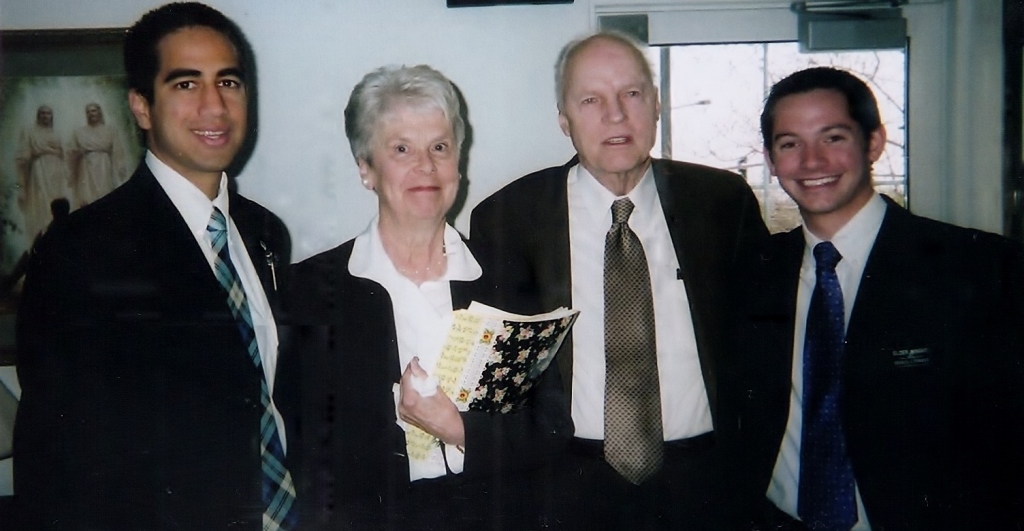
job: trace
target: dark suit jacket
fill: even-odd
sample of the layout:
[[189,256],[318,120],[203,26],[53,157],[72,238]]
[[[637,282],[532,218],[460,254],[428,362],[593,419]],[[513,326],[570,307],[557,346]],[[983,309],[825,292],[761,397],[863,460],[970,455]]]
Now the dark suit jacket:
[[[253,365],[227,306],[225,293],[180,214],[143,162],[128,182],[98,201],[73,213],[64,223],[49,230],[34,251],[17,320],[18,374],[23,391],[14,436],[16,501],[27,529],[258,529],[261,523],[259,430],[261,372]],[[266,209],[236,194],[230,194],[230,211],[272,305],[276,298],[264,246],[280,264],[287,264],[290,250],[285,225]]]
[[[886,215],[865,267],[848,326],[844,367],[843,425],[854,473],[872,529],[1015,529],[1009,522],[1021,512],[1022,496],[1021,438],[1024,383],[1021,367],[1024,263],[1020,247],[998,236],[916,217],[889,200]],[[750,292],[749,321],[739,335],[738,350],[747,355],[735,372],[729,370],[726,379],[743,373],[738,422],[727,429],[739,427],[737,458],[749,483],[752,507],[762,506],[788,418],[797,284],[805,244],[801,229],[772,236],[772,254]]]
[[[657,159],[652,162],[655,182],[688,297],[700,363],[716,432],[720,417],[718,368],[726,355],[728,325],[733,311],[735,280],[756,256],[768,237],[755,196],[745,182],[735,174],[699,165]],[[730,510],[720,492],[723,466],[716,448],[668,451],[662,470],[639,488],[627,483],[601,459],[601,450],[573,448],[552,470],[545,495],[548,500],[542,508],[549,529],[722,529]],[[545,169],[518,179],[479,204],[472,213],[471,241],[482,248],[481,259],[486,283],[506,296],[539,303],[536,307],[517,308],[513,300],[504,304],[514,311],[534,313],[572,305],[567,179],[569,169],[579,162],[576,156],[564,166]],[[571,391],[573,351],[571,341],[566,341],[556,358],[567,394]]]
[[[713,417],[717,414],[717,364],[725,351],[734,280],[759,251],[768,233],[761,218],[758,204],[749,187],[739,176],[726,171],[683,162],[655,159],[653,165],[656,185],[689,299],[699,357]],[[471,241],[485,249],[482,264],[486,281],[510,296],[532,295],[522,300],[539,300],[540,307],[518,309],[525,312],[549,311],[560,306],[572,307],[567,192],[567,172],[579,160],[575,157],[564,166],[545,169],[516,180],[480,203],[472,212]],[[569,393],[572,374],[572,342],[567,340],[557,357],[565,388]]]
[[[463,474],[410,483],[404,431],[397,425],[392,385],[400,380],[404,367],[400,366],[392,301],[385,288],[370,280],[353,276],[347,271],[354,240],[292,266],[285,298],[288,325],[281,339],[290,356],[279,366],[282,411],[289,423],[288,432],[302,439],[303,464],[300,485],[300,499],[308,525],[330,529],[456,530],[461,529],[521,530],[528,498],[532,476],[527,471],[538,466],[562,447],[573,431],[558,381],[557,368],[552,364],[533,393],[529,407],[511,414],[463,413],[467,448]],[[457,309],[466,308],[472,300],[493,303],[476,283],[452,282],[453,305]]]

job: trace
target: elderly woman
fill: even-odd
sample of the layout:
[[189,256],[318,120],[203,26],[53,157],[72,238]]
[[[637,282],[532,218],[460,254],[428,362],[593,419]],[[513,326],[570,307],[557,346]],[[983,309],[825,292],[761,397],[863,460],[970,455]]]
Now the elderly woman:
[[[426,66],[381,68],[370,73],[355,87],[345,110],[346,131],[363,185],[376,195],[380,213],[357,238],[291,267],[286,302],[292,327],[285,342],[291,351],[281,358],[283,409],[299,413],[289,433],[301,440],[300,504],[305,505],[308,525],[396,529],[527,529],[537,524],[530,519],[533,471],[568,439],[572,429],[554,363],[549,367],[526,407],[509,414],[462,412],[441,391],[419,393],[415,383],[432,373],[456,309],[467,307],[470,301],[493,302],[477,282],[482,273],[473,253],[457,231],[444,221],[460,185],[459,162],[465,127],[455,89],[442,74]],[[426,460],[407,458],[406,430],[416,425],[439,440]],[[301,396],[301,405],[287,404],[287,396]]]

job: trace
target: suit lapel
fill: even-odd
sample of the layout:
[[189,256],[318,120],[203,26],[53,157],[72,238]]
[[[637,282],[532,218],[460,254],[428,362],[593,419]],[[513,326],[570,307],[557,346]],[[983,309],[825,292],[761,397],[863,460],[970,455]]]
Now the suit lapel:
[[[449,282],[452,301],[453,310],[467,309],[474,300],[480,301],[477,291],[478,287],[478,281],[460,281],[454,280]],[[469,241],[459,233],[463,243],[472,256],[473,250]]]
[[660,201],[673,244],[680,266],[682,278],[686,281],[699,276],[700,262],[694,259],[695,252],[689,252],[700,248],[700,239],[702,234],[706,234],[711,227],[704,226],[707,222],[706,216],[696,215],[700,210],[698,194],[686,194],[677,192],[674,187],[679,178],[673,174],[670,166],[663,164],[661,160],[655,159],[653,163],[655,181]]
[[118,189],[115,199],[121,202],[117,211],[122,223],[129,227],[128,236],[120,247],[126,250],[124,259],[134,262],[125,269],[131,272],[126,279],[140,290],[139,295],[126,302],[137,316],[157,315],[163,331],[174,329],[202,331],[194,337],[182,338],[182,344],[153,346],[158,349],[167,347],[175,359],[167,361],[168,366],[194,366],[196,362],[202,363],[203,373],[233,386],[236,382],[252,382],[254,366],[249,360],[227,304],[225,293],[210,267],[205,255],[181,215],[147,167],[143,163],[131,179]]
[[[138,255],[140,259],[152,261],[150,266],[168,287],[167,293],[193,293],[215,294],[220,304],[225,305],[219,295],[221,288],[206,259],[204,252],[200,248],[183,218],[150,171],[144,162],[126,186],[132,184],[135,188],[133,192],[137,199],[133,204],[136,219],[143,220],[139,225],[137,247],[149,250]],[[206,303],[206,307],[212,310],[221,308]]]
[[857,337],[866,334],[871,338],[879,321],[878,316],[871,309],[892,307],[892,303],[884,300],[872,300],[879,296],[888,299],[895,293],[899,293],[907,287],[900,279],[908,268],[891,258],[907,256],[907,240],[895,236],[903,233],[902,227],[909,212],[894,204],[891,199],[883,195],[887,205],[883,221],[867,259],[851,313],[846,337],[848,344],[852,338],[855,345],[859,342]]
[[[654,177],[659,198],[679,265],[678,275],[683,281],[691,308],[708,308],[714,303],[707,295],[709,291],[698,288],[698,283],[715,276],[705,270],[711,262],[699,260],[700,250],[715,248],[706,244],[704,237],[718,233],[720,229],[709,225],[714,222],[714,217],[703,212],[704,207],[699,193],[692,190],[686,192],[677,190],[676,186],[682,183],[683,178],[673,174],[671,167],[658,159],[652,161]],[[717,371],[716,360],[706,339],[711,333],[700,312],[691,312],[700,366],[713,418],[717,415]]]
[[260,212],[250,207],[246,200],[233,192],[230,196],[231,217],[241,236],[247,252],[256,272],[268,301],[272,308],[276,308],[278,299],[278,276],[281,269],[286,264],[282,264],[283,259],[275,251],[275,247],[269,239],[266,228],[266,218]]
[[453,310],[467,309],[473,301],[474,295],[473,285],[472,281],[456,281],[450,281],[450,289],[451,293]]

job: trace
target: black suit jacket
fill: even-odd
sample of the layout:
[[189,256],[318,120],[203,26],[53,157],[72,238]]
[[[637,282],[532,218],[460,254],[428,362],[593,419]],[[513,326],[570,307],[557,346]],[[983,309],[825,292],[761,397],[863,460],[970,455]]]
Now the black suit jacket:
[[[849,321],[844,362],[842,421],[854,473],[872,529],[1017,529],[1010,523],[1020,516],[1022,502],[1022,419],[1024,387],[1021,366],[1024,261],[1020,247],[998,236],[916,217],[889,200],[884,220],[866,264]],[[772,236],[772,256],[752,285],[745,329],[738,335],[738,351],[746,354],[735,371],[727,371],[726,380],[742,373],[745,382],[737,385],[740,416],[726,431],[739,428],[737,455],[741,477],[747,478],[753,512],[762,504],[788,420],[797,284],[805,245],[802,230]]]
[[[464,473],[410,483],[404,431],[397,425],[392,387],[401,377],[393,303],[387,291],[378,283],[351,275],[347,270],[354,239],[340,246],[291,266],[285,304],[288,325],[283,332],[282,344],[289,354],[279,367],[282,412],[289,423],[288,432],[302,439],[300,498],[306,523],[314,528],[336,529],[453,530],[465,529],[524,530],[535,478],[531,472],[562,448],[573,430],[558,380],[557,367],[550,366],[533,392],[528,407],[511,414],[462,413],[466,434]],[[473,299],[489,304],[496,302],[476,282],[451,282],[454,309],[466,308]]]
[[[759,252],[768,233],[761,218],[758,204],[748,185],[738,176],[726,171],[683,162],[655,159],[653,163],[654,179],[687,292],[701,367],[713,417],[717,419],[718,390],[717,365],[725,352],[734,281]],[[471,221],[471,241],[483,248],[481,263],[486,281],[507,295],[530,301],[540,301],[540,307],[518,309],[524,312],[549,311],[560,306],[572,307],[567,191],[568,170],[579,162],[576,156],[565,165],[542,170],[516,180],[480,203],[473,211]],[[567,394],[571,390],[572,366],[572,343],[567,339],[557,358]]]
[[[128,182],[47,232],[34,250],[17,321],[18,373],[23,392],[14,435],[16,501],[26,529],[258,529],[261,523],[259,430],[261,372],[253,365],[226,303],[226,295],[180,214],[143,162]],[[230,194],[230,212],[272,304],[277,301],[268,260],[287,265],[290,250],[287,232],[281,221],[264,208],[236,194]]]

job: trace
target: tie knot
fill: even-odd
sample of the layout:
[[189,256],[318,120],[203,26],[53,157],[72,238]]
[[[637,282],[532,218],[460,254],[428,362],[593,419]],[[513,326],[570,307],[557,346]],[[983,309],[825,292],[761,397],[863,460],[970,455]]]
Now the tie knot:
[[815,246],[813,250],[817,269],[835,270],[836,265],[841,261],[842,256],[830,241],[823,241]]
[[613,224],[619,224],[627,222],[635,206],[629,198],[622,198],[614,201],[611,208],[613,219]]
[[224,214],[216,207],[214,207],[207,229],[210,232],[222,232],[226,231],[226,220]]

